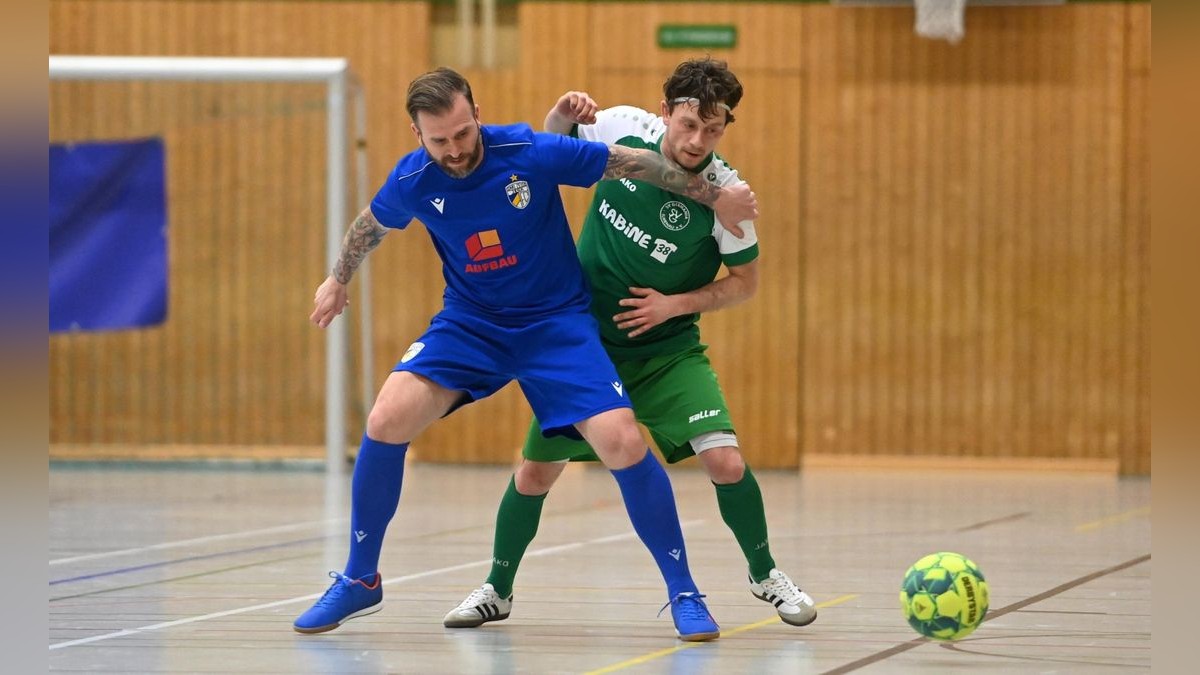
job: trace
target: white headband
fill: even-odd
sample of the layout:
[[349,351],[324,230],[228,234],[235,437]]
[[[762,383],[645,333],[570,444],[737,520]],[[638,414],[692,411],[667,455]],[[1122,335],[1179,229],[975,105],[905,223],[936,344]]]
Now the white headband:
[[[700,104],[700,99],[693,97],[679,97],[671,100],[672,104],[686,103],[698,107]],[[732,111],[730,106],[723,102],[715,104],[726,111],[731,113]]]

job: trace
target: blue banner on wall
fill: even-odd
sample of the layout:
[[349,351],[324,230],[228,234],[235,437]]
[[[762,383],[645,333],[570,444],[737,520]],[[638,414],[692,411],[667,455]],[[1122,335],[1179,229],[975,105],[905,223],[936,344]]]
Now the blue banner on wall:
[[165,179],[165,155],[161,138],[126,142],[81,143],[49,146],[49,326],[51,332],[73,330],[109,330],[157,325],[165,321],[167,306],[167,257]]

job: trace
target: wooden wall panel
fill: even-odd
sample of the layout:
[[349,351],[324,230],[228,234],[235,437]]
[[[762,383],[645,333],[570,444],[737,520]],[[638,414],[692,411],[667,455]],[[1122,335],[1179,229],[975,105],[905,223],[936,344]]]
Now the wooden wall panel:
[[967,39],[957,47],[915,39],[909,10],[848,11],[830,7],[807,7],[803,43],[827,68],[814,68],[806,91],[810,114],[806,171],[806,242],[810,249],[806,293],[805,452],[837,455],[928,455],[1113,460],[1121,448],[1148,448],[1148,429],[1122,421],[1139,410],[1139,393],[1127,385],[1138,369],[1121,350],[1138,353],[1140,322],[1122,317],[1121,288],[1138,288],[1146,271],[1121,262],[1131,254],[1126,231],[1143,232],[1149,219],[1129,212],[1123,187],[1145,176],[1127,168],[1126,16],[1141,6],[1093,5],[1052,8],[970,8]]
[[1151,471],[1151,422],[1150,279],[1150,186],[1151,164],[1150,141],[1151,115],[1150,97],[1151,35],[1151,5],[1147,4],[1127,4],[1127,45],[1125,106],[1126,120],[1124,171],[1122,186],[1125,191],[1125,209],[1121,257],[1120,320],[1127,328],[1119,345],[1120,353],[1117,368],[1121,381],[1121,393],[1114,412],[1121,420],[1119,450],[1122,473],[1150,475]]
[[[571,3],[521,2],[518,66],[490,72],[468,70],[485,122],[527,121],[539,126],[547,108],[566,89],[588,89],[603,103],[657,104],[662,79],[689,52],[654,48],[659,23],[734,23],[740,31],[736,49],[720,50],[747,84],[747,96],[721,152],[752,182],[762,201],[763,285],[751,303],[706,317],[702,326],[754,466],[796,466],[805,457],[943,456],[948,458],[1118,460],[1127,472],[1149,472],[1148,155],[1150,4],[1088,3],[1049,8],[969,8],[966,41],[954,47],[914,37],[910,9],[849,8],[807,3]],[[115,334],[54,336],[51,340],[51,440],[56,443],[320,445],[324,381],[322,335],[306,323],[312,290],[323,276],[323,113],[306,92],[280,87],[157,89],[158,85],[53,85],[51,95],[51,139],[106,137],[166,125],[171,136],[171,322],[159,329]],[[402,104],[407,81],[430,66],[429,9],[425,2],[202,0],[51,0],[50,53],[348,57],[366,87],[369,106],[371,192],[400,155],[416,146]],[[441,272],[420,224],[390,236],[373,256],[375,386],[440,305]],[[529,415],[519,392],[511,388],[434,426],[414,447],[423,459],[510,462]],[[580,222],[591,191],[567,189],[564,197],[573,222]],[[356,435],[363,421],[354,413],[349,428]],[[295,161],[270,161],[285,150]]]
[[725,2],[615,2],[592,4],[590,31],[590,59],[596,69],[655,73],[662,79],[673,70],[682,57],[698,55],[684,50],[657,48],[657,29],[660,24],[731,24],[736,26],[739,35],[733,49],[711,49],[712,56],[737,64],[738,71],[793,69],[799,68],[802,43],[799,39],[804,8],[797,4]]

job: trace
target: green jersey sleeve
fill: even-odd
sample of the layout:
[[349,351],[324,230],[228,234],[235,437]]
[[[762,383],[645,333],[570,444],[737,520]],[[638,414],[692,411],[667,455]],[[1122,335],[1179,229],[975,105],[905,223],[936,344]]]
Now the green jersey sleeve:
[[[740,239],[724,228],[714,213],[712,236],[716,241],[723,263],[727,266],[735,266],[748,263],[758,257],[758,243],[753,221],[744,221],[738,225],[743,229],[743,235]],[[731,167],[719,156],[715,156],[707,170],[711,181],[718,186],[724,187],[746,183],[740,177],[737,171]]]

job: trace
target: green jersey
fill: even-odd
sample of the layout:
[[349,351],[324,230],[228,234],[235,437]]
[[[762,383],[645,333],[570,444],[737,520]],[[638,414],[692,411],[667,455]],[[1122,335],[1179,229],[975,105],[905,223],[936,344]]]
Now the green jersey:
[[[640,359],[677,352],[699,343],[698,314],[677,316],[632,339],[615,325],[612,316],[629,309],[618,304],[620,300],[632,297],[629,287],[652,288],[666,295],[688,292],[713,282],[722,264],[731,267],[748,263],[758,257],[757,237],[752,223],[742,223],[743,238],[739,239],[723,228],[710,207],[639,180],[621,179],[598,182],[578,243],[579,257],[591,287],[593,315],[599,320],[604,347],[615,360]],[[662,118],[635,107],[619,106],[598,112],[595,124],[575,126],[571,134],[583,139],[659,151],[665,128]],[[695,171],[720,187],[744,182],[715,152],[700,163]]]

